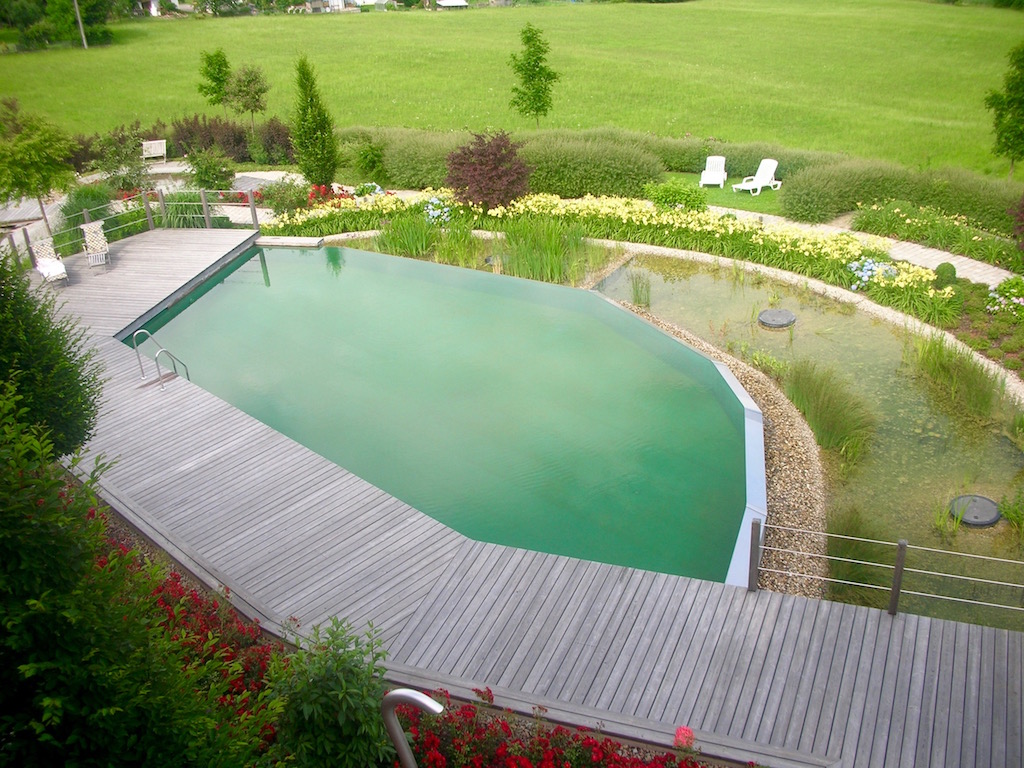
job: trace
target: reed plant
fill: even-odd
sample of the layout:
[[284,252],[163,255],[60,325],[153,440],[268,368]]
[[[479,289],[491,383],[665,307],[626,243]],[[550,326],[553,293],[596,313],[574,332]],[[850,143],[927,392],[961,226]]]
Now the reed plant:
[[1024,488],[1019,487],[1013,497],[1003,496],[998,505],[999,511],[1003,518],[1007,520],[1015,534],[1018,546],[1024,550]]
[[942,335],[933,334],[925,336],[914,336],[905,351],[917,371],[927,383],[937,403],[950,413],[956,415],[964,414],[982,420],[991,419],[1004,391],[1006,380],[989,372],[974,356],[969,350],[950,344]]
[[891,582],[891,571],[886,567],[894,562],[893,548],[862,540],[879,538],[871,528],[866,514],[856,505],[832,510],[829,515],[828,532],[827,551],[831,581],[828,586],[828,598],[834,601],[883,609],[887,604]]
[[504,222],[502,227],[505,235],[504,253],[502,257],[502,270],[507,274],[546,282],[576,284],[584,277],[588,265],[587,250],[584,243],[584,228],[579,222],[559,220],[548,216],[524,216],[512,218]]
[[857,463],[866,451],[875,430],[876,419],[869,406],[834,369],[819,367],[815,362],[805,359],[793,362],[785,383],[785,390],[788,397],[805,416],[818,442],[823,448],[836,452],[843,461],[843,468],[848,469]]
[[204,228],[205,224],[200,193],[192,191],[183,191],[165,195],[164,200],[166,212],[162,219],[162,226],[170,228]]
[[440,232],[434,248],[434,259],[438,262],[462,267],[473,268],[480,266],[481,258],[486,248],[486,244],[473,235],[472,226],[472,221],[461,217],[452,219]]
[[650,276],[648,273],[636,270],[630,270],[628,274],[630,282],[632,304],[649,310],[651,303],[651,285]]
[[394,216],[381,230],[375,240],[376,248],[384,253],[422,259],[431,257],[435,246],[439,239],[439,227],[429,222],[419,211],[412,211]]

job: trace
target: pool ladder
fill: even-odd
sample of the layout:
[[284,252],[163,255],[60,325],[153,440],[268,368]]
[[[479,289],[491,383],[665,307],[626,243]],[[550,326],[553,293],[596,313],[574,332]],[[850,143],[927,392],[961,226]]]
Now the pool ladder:
[[145,328],[134,331],[132,338],[132,342],[140,368],[141,378],[146,379],[144,367],[139,347],[139,336],[143,334],[155,343],[158,349],[154,359],[156,368],[157,378],[160,384],[160,389],[165,390],[160,365],[160,356],[165,354],[170,361],[170,370],[173,370],[174,374],[179,375],[178,367],[179,363],[184,370],[186,379],[190,381],[190,375],[187,365],[155,340],[152,333]]

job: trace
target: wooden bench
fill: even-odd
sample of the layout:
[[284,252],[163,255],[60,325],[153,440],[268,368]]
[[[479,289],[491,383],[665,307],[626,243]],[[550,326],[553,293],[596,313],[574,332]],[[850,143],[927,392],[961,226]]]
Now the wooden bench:
[[144,161],[149,160],[158,160],[166,162],[166,140],[142,140],[142,157]]

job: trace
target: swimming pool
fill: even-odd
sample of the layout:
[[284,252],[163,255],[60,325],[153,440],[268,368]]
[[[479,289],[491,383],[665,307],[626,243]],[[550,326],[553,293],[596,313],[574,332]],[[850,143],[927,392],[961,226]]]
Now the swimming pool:
[[346,249],[273,249],[258,249],[237,260],[183,300],[145,325],[160,343],[188,364],[193,381],[263,422],[473,539],[669,573],[725,582],[734,560],[743,520],[763,510],[763,454],[747,473],[750,400],[708,359],[596,295],[569,288]]

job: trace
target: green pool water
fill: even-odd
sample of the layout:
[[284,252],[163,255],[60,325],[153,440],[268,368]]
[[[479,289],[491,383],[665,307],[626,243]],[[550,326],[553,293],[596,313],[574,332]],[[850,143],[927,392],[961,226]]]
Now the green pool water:
[[709,360],[596,295],[579,290],[346,249],[262,249],[223,272],[183,302],[147,324],[158,342],[188,364],[193,382],[427,514],[474,539],[680,575],[724,581],[746,506],[743,407]]

